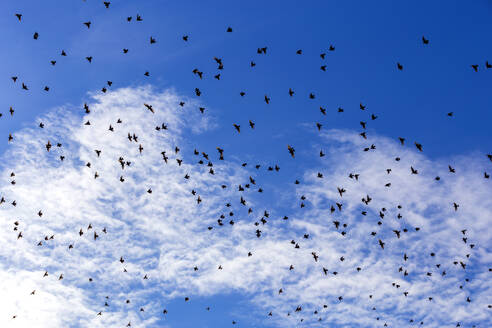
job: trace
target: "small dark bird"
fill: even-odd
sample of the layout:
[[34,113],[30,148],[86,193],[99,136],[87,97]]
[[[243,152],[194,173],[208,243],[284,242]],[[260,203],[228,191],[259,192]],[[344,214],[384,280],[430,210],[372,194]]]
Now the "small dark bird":
[[422,35],[422,40],[423,44],[429,44],[429,40],[427,39],[423,36]]
[[153,109],[152,105],[151,105],[144,103],[144,105],[150,112],[154,113],[154,109]]
[[384,251],[384,246],[385,244],[380,238],[379,240],[379,244]]
[[292,157],[293,158],[295,158],[295,152],[294,148],[289,145],[287,145],[288,150],[290,154]]

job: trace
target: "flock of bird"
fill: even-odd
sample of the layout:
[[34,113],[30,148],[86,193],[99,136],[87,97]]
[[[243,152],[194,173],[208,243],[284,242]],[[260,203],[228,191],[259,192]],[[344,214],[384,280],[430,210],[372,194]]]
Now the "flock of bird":
[[[195,149],[193,155],[199,158],[195,164],[208,167],[209,174],[215,174],[212,156],[206,152]],[[256,188],[259,193],[264,192],[256,178],[250,176],[248,181],[237,186],[220,185],[223,189],[234,187],[240,192],[250,189]],[[260,219],[255,222],[252,231],[258,239],[262,237],[261,225],[267,224],[270,214],[266,209]],[[233,211],[219,217],[216,226],[211,225],[203,228],[209,231],[222,226],[229,215],[229,224],[234,226]],[[95,240],[101,236],[94,230],[92,224],[88,223],[87,227],[78,229],[79,238],[88,235]],[[330,209],[331,213],[342,211],[343,205],[342,199],[347,190],[339,185],[337,189],[340,198]],[[214,57],[218,72],[212,74],[214,79],[221,80],[221,71],[225,68],[222,58]],[[146,145],[139,142],[138,136],[134,133],[128,133],[127,137],[129,142],[138,144],[138,149],[141,154],[144,150]],[[345,236],[347,224],[336,219],[332,221],[334,229]],[[13,230],[16,238],[20,240],[25,237],[20,228],[21,223],[17,219],[13,224]],[[148,115],[153,115],[157,110],[151,103],[142,103],[142,112]],[[468,245],[471,251],[475,248],[475,244],[469,241],[466,228],[460,232],[462,242]],[[59,148],[63,147],[62,143],[47,140],[45,146],[46,152],[52,152],[54,147]],[[487,60],[483,65],[471,64],[469,68],[476,72],[482,69],[489,70],[492,66]],[[133,163],[122,156],[114,160],[121,166],[122,172],[126,167],[130,167]],[[22,90],[31,91],[30,87],[16,76],[11,76],[12,82],[18,84]],[[370,232],[375,239],[375,243],[383,252],[386,244],[384,240],[378,237],[376,232]],[[367,126],[371,123],[360,120],[360,125],[363,131],[359,134],[361,138],[368,139]],[[190,193],[199,207],[203,199],[197,190],[193,189]],[[285,150],[295,161],[296,157],[295,145],[288,144]],[[191,71],[199,80],[206,78],[206,73],[194,67]],[[231,128],[231,133],[241,133],[245,127],[235,122]],[[139,14],[122,18],[129,22],[133,21],[142,22],[143,18]],[[178,157],[180,149],[177,145],[174,150],[176,165],[182,166],[183,159]],[[394,237],[399,238],[410,230],[406,228],[401,230],[393,229]],[[332,272],[323,266],[319,275],[338,275],[337,271]],[[382,225],[386,210],[383,208],[379,210],[378,226]],[[54,235],[42,237],[35,247],[54,239]],[[217,160],[224,160],[225,149],[217,147]],[[171,163],[169,154],[164,151],[160,153],[165,164]],[[420,42],[425,47],[431,47],[431,41],[423,35]],[[359,150],[365,152],[375,151],[377,147],[376,143]],[[257,55],[267,55],[268,47],[261,47],[256,50]],[[424,146],[417,141],[412,141],[418,152],[423,152]],[[409,176],[419,174],[418,168],[411,166],[408,172]],[[265,167],[267,171],[280,171],[279,164]],[[347,178],[358,181],[360,177],[359,173],[349,173]],[[467,263],[460,261],[456,261],[452,264],[466,270]],[[285,93],[286,97],[294,97],[297,93],[290,87]],[[408,276],[408,271],[403,265],[396,269],[404,276]],[[367,206],[371,203],[372,197],[368,195],[360,201]],[[155,126],[155,131],[164,131],[168,129],[167,124]],[[100,90],[105,94],[112,85],[111,80]],[[33,32],[33,41],[38,43],[41,36],[38,32]],[[15,17],[19,23],[23,22],[23,13],[15,13]],[[8,143],[15,143],[15,135],[11,132],[8,136]],[[249,119],[246,127],[255,130],[255,122]],[[453,201],[449,206],[459,212],[460,205]],[[91,21],[80,22],[85,28],[90,29],[92,25]],[[399,136],[398,140],[402,147],[408,142],[405,138]],[[84,104],[83,113],[90,114],[91,110],[89,105]],[[318,262],[319,256],[314,250],[311,254],[314,262]],[[159,41],[154,36],[150,36],[148,40],[151,45]],[[0,197],[0,205],[7,203],[8,195]],[[241,196],[239,201],[242,205],[247,206],[246,196]],[[395,70],[404,70],[404,65],[397,61]],[[234,28],[225,26],[224,33],[234,33]],[[202,92],[198,87],[194,89],[195,97],[200,97]],[[181,38],[183,42],[191,42],[191,38],[184,34]],[[484,179],[490,179],[490,172],[480,172]],[[405,252],[402,257],[405,263],[412,260]],[[320,115],[326,115],[327,108],[319,107]],[[323,125],[315,121],[315,126],[318,131],[322,130]],[[266,93],[263,99],[266,104],[270,104],[270,98]],[[111,2],[102,2],[106,9],[111,9]],[[306,197],[302,195],[300,207],[304,208]],[[291,244],[296,248],[300,248],[299,243],[292,239]],[[291,311],[298,312],[303,311],[301,304]],[[358,109],[365,111],[367,106],[361,102]],[[457,174],[455,169],[449,164],[449,173]],[[329,45],[328,51],[332,52],[337,50],[334,45]],[[109,132],[113,132],[116,127],[110,124],[107,128]],[[16,112],[11,106],[8,113],[13,117]],[[93,150],[99,159],[102,150],[97,149]],[[104,308],[109,307],[109,295],[104,302]],[[15,173],[11,172],[12,185],[15,185]],[[89,130],[91,126],[90,118],[84,124]],[[66,246],[69,251],[75,247],[74,242]],[[411,317],[410,323],[424,325]],[[198,107],[199,112],[205,115],[205,107]],[[105,227],[101,230],[103,234],[112,233]],[[116,125],[121,124],[125,118],[117,118]],[[122,255],[118,260],[122,265],[126,262]],[[256,65],[255,61],[250,61],[249,66],[253,69]],[[99,174],[96,170],[93,175],[94,180],[99,178]],[[67,51],[61,50],[60,56],[68,56]],[[292,264],[285,269],[291,271],[296,269]],[[94,57],[88,56],[84,59],[91,63]],[[86,161],[85,166],[90,169],[93,163]],[[265,166],[261,164],[254,164],[257,170]],[[323,61],[328,54],[320,53],[320,57]],[[376,120],[378,116],[371,114],[370,121]],[[302,178],[292,181],[297,185],[301,183]],[[52,59],[49,64],[55,66],[58,61]],[[44,129],[46,124],[40,121],[39,128]],[[66,155],[59,155],[59,161],[64,161]],[[64,274],[57,275],[57,280],[63,280]],[[295,54],[302,55],[304,50],[298,49]],[[471,297],[466,297],[463,302],[472,302]],[[104,309],[94,314],[100,316],[104,314]],[[317,172],[317,178],[322,179],[324,174]],[[164,308],[161,314],[168,315],[168,309]],[[183,107],[186,103],[182,101],[175,105]],[[307,97],[314,99],[316,94],[310,93]],[[184,180],[191,179],[190,174],[185,174]],[[125,177],[120,174],[119,180],[124,183]],[[11,206],[17,206],[16,200],[11,200]],[[51,273],[45,271],[42,277],[48,277]],[[443,277],[448,273],[443,269],[440,273]],[[340,107],[336,110],[342,114],[345,110]],[[492,163],[492,154],[485,155]],[[404,298],[409,295],[409,291],[403,291]],[[324,157],[325,153],[321,150],[318,157]],[[364,270],[359,266],[354,269],[358,272]],[[39,209],[38,216],[43,217],[43,211]],[[369,211],[363,210],[361,214],[367,216]],[[302,238],[309,239],[310,234],[304,234]],[[274,311],[269,311],[266,316],[273,316]],[[325,71],[327,66],[321,65],[320,70]],[[386,168],[387,175],[392,172],[391,168]],[[249,251],[246,255],[249,257],[253,256],[253,252]],[[281,295],[285,291],[280,288],[277,293]],[[45,86],[43,90],[48,92],[51,87]],[[246,93],[242,91],[238,94],[243,98]],[[125,48],[121,50],[125,55],[129,50]],[[145,71],[143,76],[149,76],[151,72]],[[438,182],[441,178],[438,174],[434,179]],[[223,271],[222,265],[218,264],[217,269]],[[12,319],[17,319],[17,314],[11,314]],[[338,299],[341,303],[344,298],[341,294]],[[321,304],[320,308],[327,308],[327,304]],[[454,112],[448,112],[447,116],[452,117]],[[253,213],[253,208],[248,208],[248,213]],[[185,302],[190,301],[190,297],[184,297]],[[392,183],[388,182],[384,187],[390,187]],[[150,187],[147,191],[150,195],[153,191]],[[147,280],[149,276],[145,274],[142,279]],[[437,263],[435,267],[440,268],[442,263]],[[282,220],[288,220],[288,216],[283,216]],[[399,284],[394,284],[394,288],[400,288]],[[30,293],[35,297],[36,289]],[[467,253],[464,257],[469,258],[471,253]],[[427,301],[432,301],[433,297],[429,296]],[[395,161],[400,161],[400,157],[395,157]],[[314,316],[318,316],[318,311],[314,311]],[[129,327],[133,324],[129,322],[125,325]],[[415,231],[419,231],[420,227],[415,227]],[[431,253],[429,257],[434,257],[435,253]],[[198,265],[192,269],[198,271]],[[431,271],[427,273],[428,277],[432,275]],[[249,163],[242,163],[243,168]],[[123,272],[127,272],[126,268],[122,267]],[[238,324],[235,319],[231,324]],[[340,261],[346,260],[342,255]],[[224,206],[231,207],[229,202]],[[396,207],[401,210],[401,204]],[[131,303],[128,298],[125,303]],[[490,310],[492,305],[487,305]],[[140,311],[145,311],[141,306]],[[205,309],[210,311],[210,306]],[[398,219],[402,218],[399,213]],[[290,312],[285,315],[291,316]],[[462,324],[457,323],[457,327]]]

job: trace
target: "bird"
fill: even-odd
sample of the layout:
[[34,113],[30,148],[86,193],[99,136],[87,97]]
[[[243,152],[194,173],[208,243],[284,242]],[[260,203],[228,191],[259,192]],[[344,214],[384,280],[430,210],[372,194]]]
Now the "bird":
[[292,157],[293,158],[295,158],[295,152],[294,148],[289,145],[287,145],[288,150],[290,154]]
[[150,112],[154,114],[155,113],[153,108],[152,105],[151,105],[144,103],[144,105]]

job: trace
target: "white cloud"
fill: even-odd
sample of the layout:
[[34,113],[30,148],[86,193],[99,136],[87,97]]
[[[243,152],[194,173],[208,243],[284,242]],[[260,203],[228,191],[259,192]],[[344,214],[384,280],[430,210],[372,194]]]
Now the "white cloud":
[[[198,104],[187,98],[184,109],[177,104],[182,100],[174,91],[159,92],[149,87],[120,89],[104,95],[95,95],[90,114],[82,117],[71,108],[61,107],[41,118],[46,128],[27,128],[17,133],[11,149],[5,154],[0,193],[8,201],[1,205],[0,240],[0,278],[8,283],[2,288],[0,325],[26,327],[42,322],[42,327],[62,327],[74,321],[83,326],[103,327],[131,322],[143,327],[155,327],[164,305],[147,297],[157,287],[167,292],[162,298],[217,294],[237,291],[249,295],[265,318],[281,326],[293,326],[301,317],[313,327],[318,318],[344,326],[373,327],[377,316],[392,326],[407,326],[409,318],[425,321],[431,328],[463,320],[486,320],[492,288],[486,266],[491,260],[489,237],[492,233],[488,220],[492,212],[490,181],[482,178],[485,163],[467,158],[452,159],[457,174],[446,173],[448,163],[442,160],[432,161],[383,137],[372,137],[370,142],[377,145],[376,151],[363,152],[364,142],[353,132],[331,130],[322,137],[326,154],[316,170],[306,169],[304,183],[296,190],[286,190],[278,196],[289,200],[289,193],[307,196],[307,208],[281,213],[253,194],[258,187],[243,193],[236,190],[238,181],[246,183],[251,172],[230,161],[219,161],[216,151],[209,153],[215,175],[208,174],[210,167],[197,165],[198,158],[193,155],[192,134],[214,127],[214,123],[198,113]],[[271,212],[267,224],[256,227],[251,223],[260,218],[264,208]],[[336,202],[343,202],[343,210],[330,214],[329,207]],[[381,207],[387,208],[381,228],[376,224]],[[13,224],[17,219],[24,238],[18,240]],[[332,222],[336,219],[349,225],[336,231]],[[398,239],[391,231],[406,228],[410,229]],[[466,271],[452,264],[454,260],[467,262]],[[132,165],[123,169],[117,159],[121,156]],[[359,182],[347,177],[349,172],[360,173]],[[368,194],[374,199],[366,206],[360,200]],[[461,229],[467,229],[468,242],[463,244]],[[223,227],[217,227],[217,217],[225,215]],[[241,194],[248,201],[248,207],[238,204]],[[397,271],[401,265],[410,273],[407,277]],[[127,140],[128,133],[138,136],[138,142]],[[336,187],[343,187],[347,190],[341,199]],[[419,170],[419,175],[410,175],[410,165]],[[144,103],[152,104],[155,115],[145,108]],[[154,130],[163,123],[168,124],[168,130]],[[378,238],[385,241],[385,250],[379,249]],[[255,236],[255,229],[263,230],[261,239]],[[319,262],[314,262],[311,252],[319,254]],[[48,153],[45,148],[48,139],[53,146]],[[293,238],[301,246],[298,250],[290,242]],[[169,157],[167,165],[163,162],[162,151]],[[106,294],[110,296],[107,310],[104,306]],[[12,170],[17,184],[10,185]],[[433,180],[435,174],[443,177],[439,183]],[[175,158],[183,158],[183,164],[179,167]],[[315,178],[318,171],[323,173],[324,179]],[[465,276],[473,278],[469,283],[462,282]],[[323,273],[323,266],[330,270],[326,277]],[[411,258],[403,262],[404,251]],[[453,202],[461,205],[455,213]],[[404,216],[400,221],[396,217],[398,211]],[[302,313],[293,313],[300,304]],[[265,316],[270,310],[274,315],[269,319]],[[204,201],[197,206],[197,195]],[[176,156],[174,146],[182,148]],[[465,303],[470,294],[474,302]],[[254,214],[246,214],[251,205]],[[444,269],[448,274],[443,278],[440,274]],[[366,207],[367,216],[359,214]],[[146,314],[138,313],[143,305]],[[290,220],[280,219],[286,213]],[[94,230],[100,237],[94,241]],[[402,291],[410,291],[406,299]],[[65,279],[57,281],[62,272]],[[18,206],[9,205],[15,199]],[[45,269],[50,274],[42,278]],[[392,182],[390,189],[383,185]],[[94,150],[101,150],[100,158]],[[41,239],[44,246],[36,246]],[[37,295],[29,295],[34,288]]]

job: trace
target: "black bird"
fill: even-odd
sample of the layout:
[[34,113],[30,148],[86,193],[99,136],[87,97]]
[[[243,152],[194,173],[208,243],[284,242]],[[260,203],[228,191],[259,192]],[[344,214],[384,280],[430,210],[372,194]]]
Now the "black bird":
[[295,156],[295,152],[294,148],[289,145],[287,145],[288,150],[290,154],[292,157],[293,159]]

